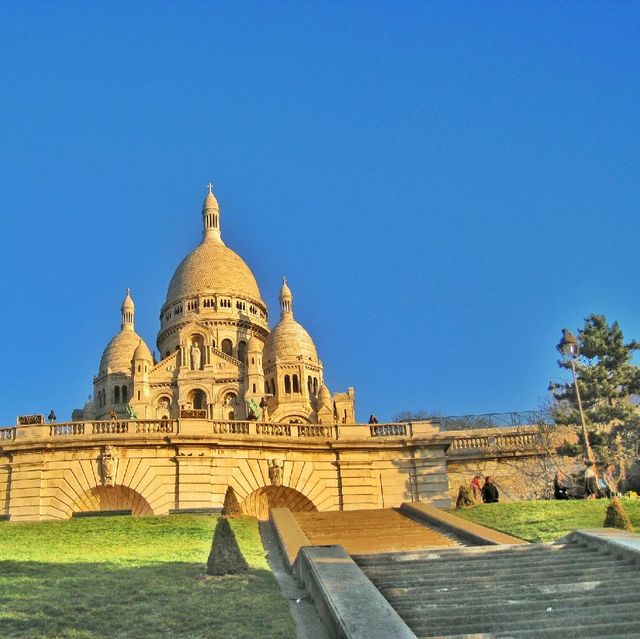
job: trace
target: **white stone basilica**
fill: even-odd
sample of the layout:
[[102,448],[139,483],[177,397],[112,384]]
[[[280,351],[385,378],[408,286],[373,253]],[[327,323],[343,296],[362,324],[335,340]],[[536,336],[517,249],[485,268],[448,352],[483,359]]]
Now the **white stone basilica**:
[[324,383],[323,366],[310,335],[294,318],[292,294],[284,278],[280,293],[280,321],[269,331],[267,310],[255,278],[246,263],[221,240],[219,205],[210,186],[202,209],[203,239],[181,262],[170,281],[165,302],[160,313],[160,328],[156,342],[161,361],[155,362],[150,349],[134,328],[135,306],[128,290],[123,302],[121,328],[105,348],[94,383],[94,398],[73,413],[73,420],[109,419],[136,416],[141,419],[172,419],[182,417],[196,417],[217,420],[236,420],[255,419],[280,423],[355,423],[354,389],[332,395]]

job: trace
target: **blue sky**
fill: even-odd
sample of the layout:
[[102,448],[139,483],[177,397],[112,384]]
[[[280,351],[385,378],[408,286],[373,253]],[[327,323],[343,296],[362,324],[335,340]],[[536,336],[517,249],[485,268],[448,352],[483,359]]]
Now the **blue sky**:
[[134,292],[137,330],[153,348],[168,282],[179,261],[201,240],[200,207],[210,179],[221,206],[223,238],[252,268],[275,323],[280,279],[285,273],[294,295],[294,314],[315,339],[331,392],[355,386],[358,418],[375,411],[381,421],[404,409],[436,410],[449,415],[537,408],[551,378],[561,378],[554,349],[564,325],[576,329],[591,311],[619,321],[627,338],[640,338],[638,255],[640,184],[640,4],[628,2],[179,2],[4,2],[0,5],[0,165],[3,295],[0,424],[13,424],[17,414],[55,411],[62,420],[87,399],[103,348],[119,328],[120,303],[127,286]]

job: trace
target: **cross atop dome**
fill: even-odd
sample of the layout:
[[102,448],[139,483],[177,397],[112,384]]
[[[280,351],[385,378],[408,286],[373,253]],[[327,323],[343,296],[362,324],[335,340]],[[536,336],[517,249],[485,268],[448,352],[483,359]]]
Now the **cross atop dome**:
[[207,185],[207,186],[209,190],[209,194],[213,195],[213,190],[214,186],[210,181]]

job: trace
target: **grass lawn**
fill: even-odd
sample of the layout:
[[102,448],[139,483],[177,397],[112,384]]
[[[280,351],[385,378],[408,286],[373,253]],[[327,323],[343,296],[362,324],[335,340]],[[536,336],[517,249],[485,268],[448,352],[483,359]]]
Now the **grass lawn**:
[[[455,515],[531,542],[539,542],[554,541],[579,528],[602,528],[609,500],[604,500],[536,501],[483,504],[466,509],[452,511]],[[621,499],[623,505],[636,531],[640,530],[640,500]]]
[[204,573],[217,516],[178,515],[165,517],[107,517],[76,519],[62,522],[0,523],[0,637],[23,639],[155,639],[254,638],[293,639],[296,633],[288,607],[268,566],[255,519],[249,517],[230,521],[251,571],[245,576],[208,577]]

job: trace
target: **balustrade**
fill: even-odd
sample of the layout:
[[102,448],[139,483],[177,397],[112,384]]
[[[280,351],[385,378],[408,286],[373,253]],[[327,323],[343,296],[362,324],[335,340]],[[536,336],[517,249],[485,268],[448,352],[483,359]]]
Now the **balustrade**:
[[371,437],[403,436],[407,436],[407,425],[403,423],[401,424],[378,424],[370,426],[370,433]]
[[321,437],[329,439],[333,439],[333,427],[327,425],[299,424],[298,427],[298,437]]
[[49,428],[51,437],[84,435],[85,431],[85,423],[69,422],[71,423],[52,423]]
[[135,424],[135,431],[137,434],[170,433],[175,433],[175,425],[173,420],[137,420],[130,423]]
[[215,422],[212,422],[213,435],[214,434],[218,435],[223,434],[246,435],[250,435],[250,422],[246,421],[235,421]]
[[256,434],[261,435],[274,436],[287,437],[291,437],[291,426],[287,424],[269,423],[256,423]]
[[0,441],[11,441],[15,440],[15,435],[16,429],[14,428],[2,428],[4,429],[0,429]]
[[113,420],[109,421],[92,422],[92,434],[123,434],[129,432],[129,421],[124,421]]

